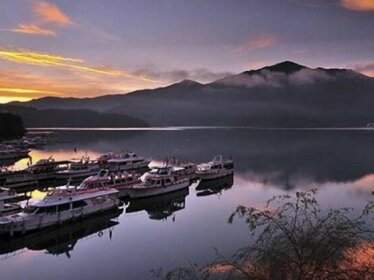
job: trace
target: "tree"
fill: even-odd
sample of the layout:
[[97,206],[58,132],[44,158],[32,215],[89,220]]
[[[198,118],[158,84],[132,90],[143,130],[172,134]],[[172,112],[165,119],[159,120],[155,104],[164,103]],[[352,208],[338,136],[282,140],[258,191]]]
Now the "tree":
[[306,192],[297,192],[293,195],[286,195],[276,196],[269,200],[263,209],[259,209],[252,207],[239,206],[229,219],[230,224],[237,218],[244,219],[254,239],[253,244],[240,249],[231,257],[227,258],[217,253],[218,259],[208,266],[200,268],[195,265],[185,268],[179,268],[162,277],[169,279],[279,279],[302,280],[332,279],[336,280],[361,279],[374,279],[374,243],[372,226],[374,203],[369,203],[360,214],[356,214],[352,208],[328,209],[322,208],[316,199],[316,189]]

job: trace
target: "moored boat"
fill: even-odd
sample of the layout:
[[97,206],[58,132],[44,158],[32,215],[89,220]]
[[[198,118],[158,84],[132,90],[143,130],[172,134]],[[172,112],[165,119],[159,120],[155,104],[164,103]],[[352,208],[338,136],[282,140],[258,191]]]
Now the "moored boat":
[[21,210],[21,206],[18,204],[14,202],[17,201],[19,197],[19,195],[13,191],[5,188],[0,188],[0,216],[9,214],[17,212]]
[[131,198],[138,198],[154,196],[176,191],[189,187],[190,183],[188,176],[175,174],[172,167],[162,167],[160,168],[156,168],[152,170],[146,174],[144,182],[135,185],[127,188],[127,195]]
[[196,173],[201,180],[211,180],[221,178],[230,175],[232,175],[234,171],[234,165],[232,160],[229,160],[223,161],[221,155],[217,155],[212,161],[205,163],[204,163],[197,165],[197,171]]
[[130,152],[123,154],[107,154],[107,158],[106,162],[108,162],[102,166],[111,171],[128,171],[148,168],[148,166],[150,162],[150,160],[144,158],[134,153]]
[[36,180],[47,180],[54,179],[55,177],[55,173],[60,171],[67,170],[69,166],[72,163],[69,161],[56,161],[51,157],[47,159],[42,159],[38,161],[34,164],[29,165],[29,167],[25,170],[32,174]]
[[24,170],[20,170],[22,171],[15,171],[11,172],[4,177],[2,181],[2,186],[8,188],[12,189],[23,188],[35,188],[38,184],[38,182],[35,177],[31,173]]
[[91,176],[85,179],[78,187],[78,189],[88,189],[108,187],[116,189],[119,193],[118,192],[118,197],[122,197],[127,195],[127,188],[137,184],[141,183],[140,174],[135,173],[121,172],[122,171],[116,172],[109,172],[109,170],[101,170],[97,175]]
[[68,168],[65,170],[55,172],[55,178],[58,179],[70,179],[85,178],[89,176],[93,175],[100,171],[100,168],[98,162],[89,160],[89,158],[83,158],[78,162],[74,162],[70,163]]
[[107,188],[78,190],[75,188],[64,188],[54,190],[47,194],[44,198],[26,206],[20,213],[0,218],[0,233],[8,233],[12,235],[15,233],[24,233],[34,230],[38,230],[52,226],[61,224],[79,218],[83,218],[89,215],[106,211],[112,209],[118,208],[122,203],[117,199],[118,191],[111,188]]

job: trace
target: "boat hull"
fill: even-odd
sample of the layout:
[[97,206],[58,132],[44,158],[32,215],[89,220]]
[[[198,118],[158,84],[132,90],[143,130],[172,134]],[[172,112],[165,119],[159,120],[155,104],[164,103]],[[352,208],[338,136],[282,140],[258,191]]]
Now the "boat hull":
[[123,193],[133,199],[142,198],[160,195],[188,188],[190,184],[189,180],[185,180],[185,181],[180,182],[164,187],[157,187],[141,188],[137,187],[129,188],[125,190],[123,190]]
[[209,172],[203,171],[205,172],[198,172],[196,173],[199,179],[202,180],[213,180],[225,177],[233,174],[233,170],[219,170],[217,173],[216,170],[209,170]]
[[15,233],[25,233],[30,231],[39,230],[53,226],[58,225],[72,221],[76,219],[81,219],[85,217],[113,209],[117,208],[123,203],[116,198],[111,198],[99,205],[92,205],[68,211],[40,216],[33,217],[28,219],[10,222],[6,222],[6,220],[0,220],[0,234],[5,234],[7,233],[11,235]]
[[84,178],[97,174],[97,172],[100,170],[95,170],[93,171],[89,171],[81,172],[71,173],[67,172],[61,173],[55,173],[55,179],[60,180],[66,180],[70,178],[75,179],[80,178]]

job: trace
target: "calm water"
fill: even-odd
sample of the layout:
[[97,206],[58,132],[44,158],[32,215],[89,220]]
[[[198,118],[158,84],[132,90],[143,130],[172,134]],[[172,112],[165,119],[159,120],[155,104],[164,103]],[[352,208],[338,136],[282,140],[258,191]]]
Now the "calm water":
[[[374,131],[263,131],[244,129],[218,129],[131,131],[59,131],[60,138],[66,141],[48,146],[43,150],[32,152],[33,161],[53,155],[57,159],[71,159],[87,154],[94,158],[102,152],[131,150],[159,162],[175,156],[181,160],[206,161],[218,154],[227,157],[231,156],[235,162],[235,173],[233,186],[226,182],[223,190],[207,195],[198,194],[193,184],[187,192],[179,192],[168,196],[131,204],[121,213],[112,213],[89,220],[40,233],[19,237],[10,241],[0,240],[0,263],[1,279],[148,279],[152,277],[150,270],[162,267],[165,271],[190,263],[206,264],[215,258],[214,248],[218,248],[222,254],[229,255],[249,242],[248,232],[243,222],[227,223],[229,216],[239,204],[261,207],[265,201],[273,195],[318,187],[320,203],[330,207],[350,206],[360,210],[371,198],[374,187]],[[26,160],[17,163],[17,167],[25,166]],[[79,151],[74,153],[74,147]]]

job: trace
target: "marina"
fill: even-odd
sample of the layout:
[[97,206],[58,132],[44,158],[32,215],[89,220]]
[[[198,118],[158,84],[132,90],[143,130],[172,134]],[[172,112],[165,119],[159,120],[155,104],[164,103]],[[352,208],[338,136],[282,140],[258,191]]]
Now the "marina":
[[[239,204],[252,204],[269,199],[272,195],[286,193],[296,185],[303,189],[303,184],[296,180],[304,175],[304,170],[299,170],[299,164],[284,157],[285,147],[299,147],[298,140],[306,137],[321,149],[317,154],[321,155],[337,137],[346,142],[342,147],[349,145],[351,138],[345,137],[343,133],[318,135],[307,132],[256,132],[224,129],[220,130],[187,130],[163,131],[135,132],[95,132],[99,140],[92,141],[91,132],[80,132],[60,131],[55,143],[45,145],[43,149],[30,149],[29,158],[22,159],[4,169],[1,178],[17,177],[24,173],[39,175],[37,182],[27,188],[19,187],[11,188],[9,192],[18,194],[16,200],[5,200],[4,204],[18,206],[12,212],[1,216],[2,232],[0,236],[0,268],[17,264],[27,256],[32,260],[26,267],[31,265],[44,266],[34,263],[42,260],[63,267],[57,271],[78,280],[78,275],[68,270],[69,263],[75,263],[90,257],[98,250],[104,255],[95,257],[94,263],[107,263],[104,269],[91,268],[99,275],[101,270],[117,279],[111,271],[119,270],[140,279],[151,279],[149,271],[165,264],[173,267],[184,260],[184,255],[189,254],[200,264],[214,257],[213,247],[219,247],[221,251],[228,253],[246,243],[246,227],[240,224],[229,225],[226,220]],[[327,182],[320,183],[322,203],[330,201],[330,191],[335,189],[346,206],[358,207],[367,196],[370,186],[365,187],[364,179],[358,179],[351,184],[334,177],[327,177],[328,181],[337,180],[339,188]],[[146,168],[127,170],[114,170],[106,169],[108,162],[99,161],[110,151],[120,151],[128,148],[152,159]],[[94,173],[84,177],[58,179],[54,174],[58,171],[68,170],[70,164],[89,157],[92,162],[98,163],[98,170]],[[297,151],[299,157],[308,158],[305,174],[312,170],[318,178],[332,176],[328,168],[320,168],[319,156],[313,157],[317,151],[308,147]],[[109,189],[111,200],[103,203],[103,213],[98,206],[89,213],[79,209],[90,206],[74,205],[70,198],[90,204],[90,200]],[[204,151],[200,149],[200,141],[211,142],[217,138],[226,139],[223,145],[213,145]],[[146,270],[139,272],[134,264],[146,254],[153,257],[145,261]],[[332,158],[326,165],[340,169],[345,164]],[[129,252],[134,258],[126,258],[126,262],[104,262],[107,258],[118,260],[125,258],[125,252]],[[252,153],[252,145],[261,146],[263,159]],[[84,277],[99,279],[85,268]],[[357,158],[352,150],[347,156],[355,162]],[[153,140],[159,136],[163,140],[155,147]],[[14,275],[15,270],[5,270],[7,277]],[[263,162],[275,164],[268,171]],[[356,183],[361,192],[352,192]],[[253,139],[248,142],[243,140],[239,144],[237,139]],[[338,154],[340,147],[336,145],[334,154]],[[283,139],[274,143],[271,138]],[[296,172],[290,177],[284,177],[291,172]],[[147,246],[139,246],[140,242],[145,242]],[[372,135],[366,134],[362,139],[366,139]],[[370,144],[363,141],[364,148]],[[96,143],[105,144],[98,148]],[[117,155],[123,152],[112,152]],[[222,153],[222,157],[214,155]],[[231,242],[226,242],[228,236]]]
[[[201,188],[201,184],[208,179],[215,179],[216,181],[233,174],[233,160],[222,162],[222,156],[216,156],[213,161],[206,164],[199,164],[188,161],[179,161],[174,157],[172,161],[167,158],[161,165],[150,165],[151,161],[132,152],[120,153],[107,152],[98,156],[96,160],[92,160],[87,156],[82,156],[81,160],[69,159],[56,160],[52,155],[47,158],[42,158],[33,163],[31,156],[27,162],[27,167],[19,170],[13,170],[5,166],[1,173],[1,182],[3,187],[0,194],[0,234],[13,236],[64,224],[77,219],[82,219],[100,212],[121,208],[123,204],[119,199],[124,199],[125,203],[130,208],[125,213],[131,213],[140,209],[147,211],[152,219],[161,219],[166,218],[176,211],[184,208],[184,200],[179,199],[188,195],[190,186],[200,182],[197,189]],[[36,200],[31,200],[26,194],[37,189],[41,190],[45,196]],[[52,144],[49,140],[43,141],[44,145]],[[48,137],[55,134],[44,132]],[[7,142],[17,144],[16,140]],[[52,138],[57,142],[58,138]]]

